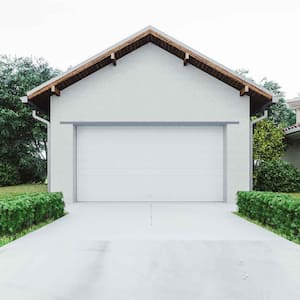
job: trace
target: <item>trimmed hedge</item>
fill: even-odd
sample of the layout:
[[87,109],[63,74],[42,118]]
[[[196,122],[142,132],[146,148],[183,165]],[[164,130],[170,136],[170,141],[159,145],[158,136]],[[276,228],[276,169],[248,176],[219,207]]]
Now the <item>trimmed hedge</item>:
[[56,219],[64,215],[64,205],[62,193],[49,193],[45,192],[43,193],[32,193],[13,195],[8,195],[0,200],[0,235],[12,235],[17,233],[34,225],[36,225],[44,221],[51,219]]
[[292,240],[300,241],[300,199],[296,199],[286,194],[275,193],[271,192],[246,192],[242,191],[237,193],[238,201],[237,200],[238,210],[240,214],[257,221],[264,225],[268,225],[279,233]]

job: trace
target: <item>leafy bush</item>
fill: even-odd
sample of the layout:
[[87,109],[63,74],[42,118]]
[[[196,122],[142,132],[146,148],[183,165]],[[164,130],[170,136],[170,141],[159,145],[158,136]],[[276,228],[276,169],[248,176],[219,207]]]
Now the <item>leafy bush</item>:
[[15,234],[21,231],[48,219],[56,219],[64,215],[64,205],[62,193],[46,193],[33,193],[13,195],[9,195],[0,201],[0,235],[10,235]]
[[15,166],[5,162],[0,162],[0,186],[16,185],[16,184],[20,183],[20,175],[16,167]]
[[44,182],[46,178],[47,170],[47,164],[46,160],[39,159],[35,157],[32,155],[26,155],[26,157],[22,157],[19,162],[19,170],[21,178],[23,183],[29,183],[36,182],[34,183],[40,182]]
[[287,162],[282,160],[274,160],[272,161],[263,161],[258,164],[254,169],[254,189],[260,191],[286,192],[296,192],[300,191],[300,173],[294,166]]
[[285,148],[284,139],[284,133],[282,125],[277,125],[271,120],[266,119],[259,122],[255,125],[253,136],[253,156],[255,161],[277,160],[281,158],[283,154]]
[[269,192],[256,192],[237,192],[238,199],[237,204],[239,213],[253,220],[259,221],[261,224],[269,226],[290,239],[300,241],[300,199],[295,199],[288,195]]

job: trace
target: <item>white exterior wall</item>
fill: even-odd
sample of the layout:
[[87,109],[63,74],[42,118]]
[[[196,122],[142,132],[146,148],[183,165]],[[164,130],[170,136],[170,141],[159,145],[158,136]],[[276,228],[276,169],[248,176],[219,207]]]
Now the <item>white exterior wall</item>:
[[74,159],[73,146],[74,140],[73,125],[59,123],[69,121],[194,121],[237,121],[240,123],[227,125],[227,147],[228,153],[227,170],[227,198],[229,202],[235,201],[235,195],[238,190],[249,190],[249,129],[250,101],[248,96],[240,97],[239,91],[190,65],[183,67],[183,61],[152,44],[148,44],[117,61],[117,66],[110,65],[63,90],[60,97],[51,96],[51,191],[63,191],[66,201],[73,201],[73,173]]
[[300,109],[299,106],[296,110],[296,124],[300,124]]
[[300,170],[300,141],[295,141],[291,144],[288,144],[287,149],[283,156],[283,159],[289,162],[294,165],[294,166]]

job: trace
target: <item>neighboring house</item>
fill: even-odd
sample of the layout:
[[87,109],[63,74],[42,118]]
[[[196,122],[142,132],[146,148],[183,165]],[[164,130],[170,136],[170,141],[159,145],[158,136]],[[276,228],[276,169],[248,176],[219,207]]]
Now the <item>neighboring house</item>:
[[285,138],[287,145],[287,149],[284,155],[283,159],[291,163],[300,170],[300,97],[297,97],[292,99],[288,100],[289,107],[296,110],[296,124],[292,126],[288,127],[284,129],[285,133]]
[[62,191],[67,201],[235,201],[237,190],[249,190],[250,186],[251,159],[250,138],[251,128],[250,117],[272,101],[272,96],[269,92],[239,76],[234,72],[152,27],[143,30],[61,75],[28,92],[23,102],[28,102],[39,110],[50,114],[50,138],[49,187],[50,191]]

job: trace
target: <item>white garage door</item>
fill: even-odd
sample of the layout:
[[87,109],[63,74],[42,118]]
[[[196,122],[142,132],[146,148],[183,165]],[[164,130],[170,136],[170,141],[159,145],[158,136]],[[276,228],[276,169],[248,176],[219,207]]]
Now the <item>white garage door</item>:
[[199,126],[195,127],[183,126],[152,126],[113,126],[109,127],[99,126],[79,126],[77,130],[77,201],[223,201],[223,126]]

